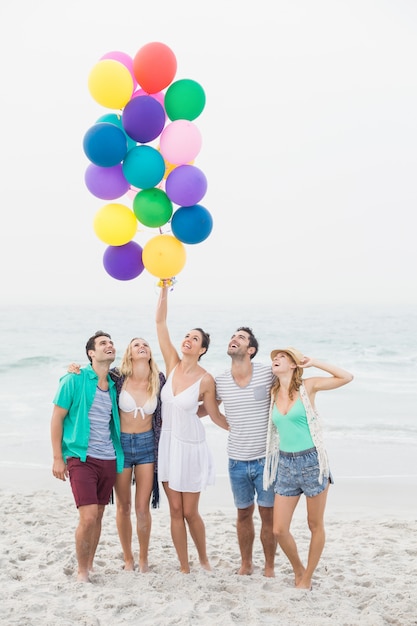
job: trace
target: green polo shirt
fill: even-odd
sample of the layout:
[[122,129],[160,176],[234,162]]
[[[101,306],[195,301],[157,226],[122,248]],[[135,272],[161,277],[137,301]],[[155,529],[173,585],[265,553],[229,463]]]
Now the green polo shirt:
[[[68,457],[77,457],[84,461],[86,460],[90,429],[90,422],[88,414],[94,399],[98,383],[98,376],[90,364],[81,370],[79,374],[65,374],[60,380],[58,390],[53,401],[54,404],[68,411],[63,423],[62,452],[65,463]],[[112,403],[112,417],[110,421],[110,432],[116,455],[117,472],[123,472],[124,456],[120,441],[120,425],[115,384],[111,377],[107,376],[110,396]]]

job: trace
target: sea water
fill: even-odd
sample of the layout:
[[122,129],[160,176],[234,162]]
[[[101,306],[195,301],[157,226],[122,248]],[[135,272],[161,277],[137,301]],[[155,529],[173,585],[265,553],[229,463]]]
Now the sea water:
[[[256,360],[269,365],[271,349],[294,346],[305,354],[342,367],[354,374],[354,381],[340,389],[317,394],[316,403],[324,421],[326,441],[349,445],[354,452],[367,443],[381,446],[381,451],[394,444],[399,454],[414,458],[417,447],[417,316],[411,309],[362,309],[286,310],[251,304],[244,310],[224,307],[177,306],[170,303],[169,324],[172,341],[178,348],[186,332],[196,326],[201,326],[212,335],[209,351],[201,360],[200,364],[215,376],[231,366],[226,352],[229,338],[239,325],[252,326],[260,345]],[[85,366],[86,362],[85,342],[98,328],[111,333],[117,349],[115,364],[119,363],[127,344],[135,336],[145,337],[149,342],[160,368],[164,369],[156,338],[154,311],[131,308],[122,305],[100,308],[76,306],[0,307],[0,386],[0,479],[2,468],[26,467],[28,471],[52,466],[49,430],[53,398],[60,378],[73,360]],[[209,440],[220,462],[220,472],[226,473],[226,434],[204,417]],[[313,368],[304,370],[304,376],[327,374]],[[385,465],[382,458],[378,471],[383,473]]]

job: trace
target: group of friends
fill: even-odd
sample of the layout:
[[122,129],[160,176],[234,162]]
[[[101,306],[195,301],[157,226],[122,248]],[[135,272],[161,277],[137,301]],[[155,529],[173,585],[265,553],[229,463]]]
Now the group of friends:
[[[227,445],[229,478],[237,514],[237,536],[241,559],[238,575],[253,574],[254,512],[257,504],[261,524],[260,537],[264,555],[264,576],[273,578],[278,544],[293,567],[295,588],[311,589],[313,576],[325,544],[324,514],[329,485],[333,482],[323,437],[321,420],[314,405],[316,392],[339,388],[353,380],[353,375],[341,368],[304,355],[294,348],[278,348],[271,352],[272,366],[252,361],[258,352],[258,342],[250,327],[240,327],[232,335],[226,350],[231,359],[231,368],[215,378],[199,364],[209,347],[211,336],[199,327],[186,333],[178,352],[171,340],[167,323],[169,284],[163,283],[156,311],[157,337],[165,365],[165,374],[159,371],[148,342],[141,338],[132,338],[118,367],[111,367],[117,355],[111,335],[100,330],[87,340],[86,353],[90,363],[85,368],[73,363],[61,379],[55,396],[51,422],[53,462],[52,474],[60,480],[69,479],[79,517],[75,540],[79,582],[88,582],[101,532],[103,513],[114,491],[116,499],[116,523],[124,558],[124,570],[149,571],[148,557],[152,520],[150,509],[159,505],[159,482],[163,485],[169,506],[172,538],[181,572],[189,574],[188,531],[195,545],[201,567],[210,571],[204,522],[199,512],[200,493],[215,479],[214,465],[201,418],[208,415],[214,423],[229,432]],[[306,565],[301,560],[290,527],[295,509],[302,493],[306,496],[310,542]],[[139,551],[137,565],[132,550],[132,506],[135,512]],[[312,366],[327,375],[303,378],[303,370]]]

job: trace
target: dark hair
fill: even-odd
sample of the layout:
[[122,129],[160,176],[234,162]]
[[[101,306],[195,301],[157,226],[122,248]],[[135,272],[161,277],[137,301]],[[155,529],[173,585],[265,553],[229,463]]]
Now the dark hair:
[[111,338],[110,334],[100,330],[97,330],[94,335],[89,338],[86,344],[86,353],[90,363],[92,363],[92,359],[88,353],[90,350],[95,350],[95,342],[98,337],[103,337],[101,336],[108,337],[110,340]]
[[259,344],[251,328],[242,326],[235,331],[237,332],[242,331],[246,332],[249,336],[249,347],[251,347],[255,348],[255,349],[254,353],[250,355],[250,359],[253,359],[256,355],[258,351],[259,345]]
[[[202,348],[205,348],[205,353],[202,354],[204,354],[207,352],[210,344],[210,334],[206,332],[201,328],[197,327],[192,330],[196,330],[200,332],[202,336]],[[203,355],[201,354],[198,358],[199,361],[200,359]]]

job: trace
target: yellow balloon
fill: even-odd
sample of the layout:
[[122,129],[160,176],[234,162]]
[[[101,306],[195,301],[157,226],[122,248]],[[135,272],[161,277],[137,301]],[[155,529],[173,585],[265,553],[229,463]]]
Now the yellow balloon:
[[176,165],[171,163],[165,160],[164,159],[165,165],[165,172],[163,178],[166,179],[171,172],[178,166]]
[[[166,179],[171,172],[176,168],[179,166],[177,164],[173,164],[168,161],[164,159],[165,167],[165,172],[163,178],[163,179],[167,180]],[[194,164],[194,160],[193,160],[186,164],[192,165]]]
[[184,245],[172,235],[162,234],[154,237],[145,244],[142,254],[142,261],[144,266],[150,274],[159,278],[170,278],[176,276],[184,267],[186,260],[186,253]]
[[132,240],[137,231],[138,225],[137,219],[133,211],[123,204],[111,203],[103,206],[96,214],[93,222],[95,234],[104,242],[109,245],[116,246],[120,246],[125,244]]
[[89,75],[88,82],[88,88],[93,98],[102,106],[113,109],[122,109],[131,98],[134,87],[133,78],[126,66],[119,62],[111,59],[106,59],[100,61],[94,66]]

